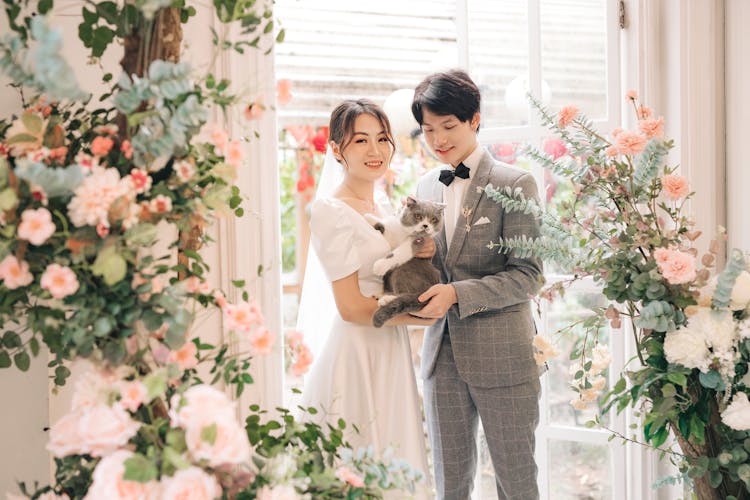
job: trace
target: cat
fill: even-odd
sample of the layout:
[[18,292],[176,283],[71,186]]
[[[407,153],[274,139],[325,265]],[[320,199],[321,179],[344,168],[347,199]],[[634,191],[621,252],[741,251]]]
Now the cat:
[[424,244],[425,238],[432,237],[442,229],[444,204],[408,197],[402,209],[396,215],[380,220],[369,214],[365,217],[375,229],[379,230],[390,244],[392,250],[388,255],[374,262],[373,271],[376,275],[383,277],[384,295],[378,299],[379,308],[374,312],[373,325],[379,328],[388,320],[398,315],[422,309],[425,304],[418,301],[418,297],[432,286],[440,282],[440,273],[431,263],[431,259],[415,257],[415,252]]

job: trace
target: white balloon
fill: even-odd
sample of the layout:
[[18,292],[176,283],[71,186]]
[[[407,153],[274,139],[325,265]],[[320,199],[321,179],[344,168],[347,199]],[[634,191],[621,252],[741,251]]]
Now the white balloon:
[[414,89],[398,89],[388,96],[384,103],[383,108],[390,121],[394,137],[407,136],[420,126],[413,116],[411,110],[411,106],[414,94]]

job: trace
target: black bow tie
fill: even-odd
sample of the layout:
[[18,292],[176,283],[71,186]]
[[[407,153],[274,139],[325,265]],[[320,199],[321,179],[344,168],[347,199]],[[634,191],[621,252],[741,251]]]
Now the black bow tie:
[[464,179],[468,179],[470,175],[470,169],[461,163],[454,169],[444,169],[440,171],[439,177],[439,181],[448,186],[452,183],[455,177],[458,177]]

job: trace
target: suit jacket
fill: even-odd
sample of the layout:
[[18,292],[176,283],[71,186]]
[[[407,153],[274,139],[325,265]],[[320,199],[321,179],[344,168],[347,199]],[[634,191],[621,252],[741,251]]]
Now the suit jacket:
[[[539,236],[539,226],[533,216],[516,212],[509,213],[484,193],[485,186],[521,188],[526,197],[538,199],[536,182],[529,173],[497,161],[485,150],[466,192],[452,241],[448,248],[444,228],[436,237],[436,252],[433,262],[441,274],[441,282],[453,284],[458,300],[441,320],[426,330],[423,346],[421,376],[427,379],[434,370],[443,335],[449,335],[459,376],[468,384],[481,387],[496,387],[520,384],[538,376],[539,370],[533,358],[532,339],[536,331],[529,299],[540,287],[543,281],[542,263],[538,258],[518,258],[487,247],[490,241],[524,235],[533,238]],[[419,181],[416,197],[443,202],[443,185],[438,181],[439,169],[433,169]]]

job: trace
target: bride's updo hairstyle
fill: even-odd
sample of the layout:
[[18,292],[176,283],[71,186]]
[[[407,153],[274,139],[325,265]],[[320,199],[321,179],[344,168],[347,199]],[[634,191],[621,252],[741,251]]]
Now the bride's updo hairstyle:
[[342,152],[353,139],[355,122],[358,116],[365,113],[370,115],[379,120],[386,134],[387,139],[392,147],[394,152],[396,148],[389,120],[382,108],[368,99],[363,98],[354,100],[346,100],[339,104],[332,112],[329,125],[329,139],[338,145]]

